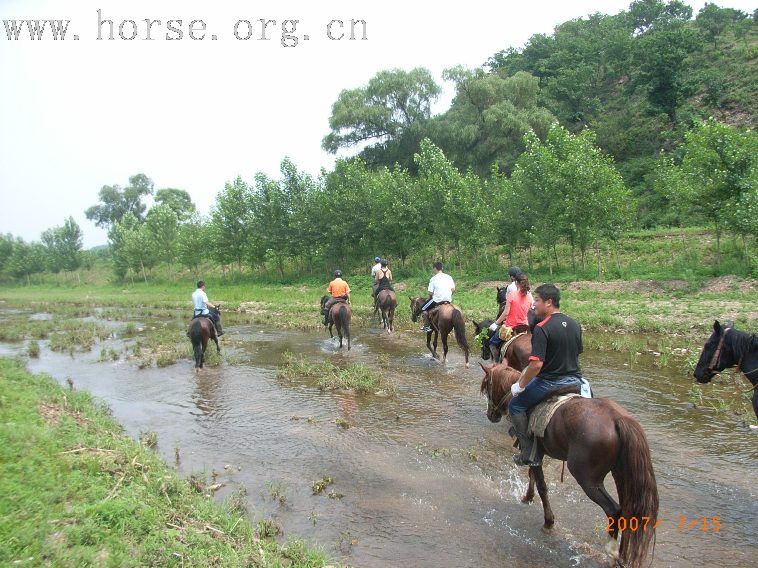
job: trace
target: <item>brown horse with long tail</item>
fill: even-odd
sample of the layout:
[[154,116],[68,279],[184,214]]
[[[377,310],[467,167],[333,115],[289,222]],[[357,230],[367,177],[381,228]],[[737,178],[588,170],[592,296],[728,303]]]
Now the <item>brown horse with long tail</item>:
[[[621,531],[618,559],[624,567],[633,568],[641,567],[655,538],[659,500],[649,447],[642,427],[624,408],[609,399],[575,397],[556,410],[539,442],[548,456],[567,462],[569,470],[588,497],[602,508],[608,519],[607,530],[615,540]],[[511,399],[511,385],[520,378],[520,372],[505,364],[482,366],[485,374],[480,389],[488,398],[487,418],[492,422],[499,422]],[[543,505],[545,530],[554,525],[554,515],[550,506],[542,466],[529,467],[529,487],[521,502],[533,501],[535,483]],[[619,504],[605,490],[604,481],[609,471],[614,478],[619,498]]]
[[[450,332],[454,331],[457,342],[464,352],[466,366],[469,367],[469,348],[465,334],[465,324],[462,313],[459,309],[451,304],[443,304],[434,308],[429,314],[429,320],[433,331],[427,332],[427,346],[433,357],[438,360],[437,347],[438,338],[441,334],[443,349],[442,363],[446,362],[448,347],[447,339]],[[420,297],[410,298],[411,316],[413,322],[417,322],[423,307],[427,300]],[[432,343],[432,334],[434,338]]]
[[[195,370],[198,371],[203,367],[205,354],[209,339],[212,339],[215,343],[218,351],[220,354],[220,346],[216,329],[211,319],[204,316],[194,317],[190,324],[188,335],[192,344],[195,363]],[[208,309],[211,311],[220,318],[220,309],[217,307]]]
[[395,292],[392,290],[385,289],[379,291],[376,296],[376,308],[381,311],[382,324],[384,329],[390,334],[394,329],[394,315],[397,304],[397,300]]
[[[340,301],[333,304],[330,309],[328,316],[329,321],[328,328],[330,334],[330,338],[334,337],[332,329],[335,327],[339,338],[339,348],[343,348],[343,338],[347,339],[347,348],[349,352],[351,348],[351,342],[350,327],[352,315],[352,311],[350,305],[345,301]],[[330,297],[326,295],[321,297],[321,310],[323,310]]]

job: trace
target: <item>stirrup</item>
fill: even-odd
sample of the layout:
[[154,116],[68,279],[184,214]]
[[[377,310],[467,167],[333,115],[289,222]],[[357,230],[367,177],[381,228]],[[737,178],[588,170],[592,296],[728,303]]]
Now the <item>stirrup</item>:
[[541,466],[541,459],[533,461],[532,460],[523,458],[521,454],[514,454],[513,459],[516,465],[522,466],[537,467]]

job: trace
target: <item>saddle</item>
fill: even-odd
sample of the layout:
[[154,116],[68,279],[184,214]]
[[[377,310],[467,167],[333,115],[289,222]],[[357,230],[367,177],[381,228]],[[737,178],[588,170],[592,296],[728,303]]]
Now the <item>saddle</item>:
[[[580,385],[570,385],[556,391],[550,396],[527,411],[528,419],[528,426],[527,433],[535,438],[530,457],[530,461],[541,461],[544,454],[544,448],[542,447],[541,438],[543,438],[547,427],[555,412],[563,405],[573,399],[582,397]],[[512,427],[508,432],[512,437],[516,437]],[[514,447],[519,447],[518,438],[514,443]]]

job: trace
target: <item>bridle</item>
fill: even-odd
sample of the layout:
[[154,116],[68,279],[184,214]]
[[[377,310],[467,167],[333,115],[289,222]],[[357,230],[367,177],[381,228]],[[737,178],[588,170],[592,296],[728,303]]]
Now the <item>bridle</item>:
[[[492,392],[492,388],[493,378],[492,373],[489,373],[488,378],[487,387],[487,391],[488,403],[493,404]],[[507,393],[503,395],[501,401],[497,405],[493,407],[493,410],[502,413],[501,408],[503,404],[511,393]]]
[[[733,328],[727,327],[724,329],[716,349],[711,359],[707,369],[709,373],[714,374],[720,372],[715,369],[720,359],[722,350],[727,333]],[[758,370],[758,366],[750,371],[744,371],[741,367],[742,360],[744,356],[744,354],[737,363],[736,367],[738,372],[742,372],[746,377]],[[750,390],[754,390],[758,384]]]
[[710,361],[709,365],[707,369],[709,373],[714,374],[719,372],[715,370],[716,365],[717,366],[720,359],[723,346],[727,333],[733,328],[727,327],[723,331],[716,349]]

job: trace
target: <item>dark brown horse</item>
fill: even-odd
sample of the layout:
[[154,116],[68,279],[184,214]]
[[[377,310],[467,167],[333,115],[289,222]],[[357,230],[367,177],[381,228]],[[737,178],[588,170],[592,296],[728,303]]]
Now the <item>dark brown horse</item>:
[[[350,328],[352,313],[350,305],[345,301],[339,301],[332,305],[329,312],[329,322],[328,329],[330,334],[330,338],[334,337],[332,329],[335,325],[339,339],[339,348],[343,348],[343,337],[346,338],[348,351],[351,349],[351,343]],[[322,313],[326,303],[330,297],[325,295],[321,299],[321,307]]]
[[376,298],[376,305],[381,312],[383,328],[390,334],[394,329],[393,325],[394,319],[394,315],[397,304],[397,300],[395,292],[392,290],[385,289],[378,292]]
[[[433,331],[427,332],[427,346],[433,357],[438,359],[437,348],[438,338],[440,334],[443,346],[443,354],[442,363],[446,362],[448,347],[447,339],[450,331],[454,330],[457,342],[464,352],[466,366],[469,367],[469,348],[465,334],[465,323],[461,311],[451,304],[442,304],[432,310],[429,314],[429,321]],[[424,305],[428,300],[420,297],[410,298],[411,317],[413,322],[417,322]],[[434,334],[433,347],[432,344],[432,334]]]
[[[569,470],[588,497],[602,508],[608,519],[608,531],[615,540],[621,530],[619,558],[624,567],[635,568],[641,566],[654,539],[659,503],[657,487],[648,444],[643,428],[624,408],[609,399],[577,397],[559,407],[549,422],[543,438],[538,439],[545,453],[552,458],[567,462]],[[520,372],[504,364],[482,366],[485,374],[480,390],[488,399],[487,417],[492,422],[499,422],[511,399],[511,385],[520,378]],[[542,466],[529,467],[529,487],[521,502],[533,501],[535,482],[543,505],[545,530],[554,525],[554,515],[550,506]],[[620,503],[616,502],[604,488],[604,479],[610,471],[614,479]]]
[[[203,367],[205,353],[209,339],[212,339],[215,343],[218,351],[220,354],[220,347],[216,330],[210,318],[202,316],[193,318],[190,324],[188,335],[192,343],[195,362],[195,370],[197,371]],[[208,308],[217,316],[220,322],[220,309],[216,308]]]
[[[531,342],[532,336],[527,326],[517,326],[514,329],[514,335],[525,331],[527,335],[521,335],[509,344],[504,352],[500,351],[498,356],[494,362],[506,361],[512,366],[520,370],[526,367],[528,363],[528,359],[531,354]],[[488,328],[494,322],[491,320],[484,320],[481,322],[473,322],[475,326],[475,337],[479,336],[483,330]],[[494,354],[490,348],[489,339],[482,344],[482,359],[489,360]],[[488,338],[491,338],[495,332],[488,331]]]
[[699,383],[708,383],[717,374],[725,369],[736,366],[752,384],[752,405],[757,418],[758,416],[758,335],[745,333],[734,329],[733,323],[728,323],[722,326],[717,319],[713,326],[714,331],[706,342],[693,374]]

